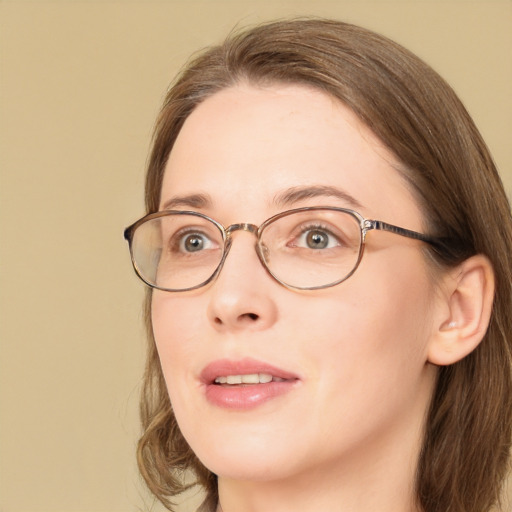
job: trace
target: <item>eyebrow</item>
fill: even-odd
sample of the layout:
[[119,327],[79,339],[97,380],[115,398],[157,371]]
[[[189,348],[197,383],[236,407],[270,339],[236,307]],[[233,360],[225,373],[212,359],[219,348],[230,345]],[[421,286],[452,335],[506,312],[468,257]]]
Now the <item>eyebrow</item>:
[[[288,207],[303,200],[321,197],[332,197],[343,200],[349,206],[358,209],[363,208],[362,204],[356,199],[345,191],[337,187],[320,185],[314,186],[305,186],[289,188],[273,197],[273,203],[280,208]],[[190,207],[198,209],[202,209],[212,207],[213,201],[209,195],[199,193],[182,196],[176,196],[169,199],[162,206],[162,210],[170,210],[179,207]]]
[[212,205],[212,201],[209,195],[205,194],[190,194],[192,195],[180,196],[176,196],[171,198],[165,202],[162,206],[162,210],[168,210],[173,209],[177,207],[190,207],[199,209],[208,207]]
[[275,196],[273,202],[279,207],[286,207],[306,199],[321,197],[334,197],[343,201],[353,208],[363,208],[363,205],[356,199],[345,191],[337,187],[318,185],[314,186],[294,187],[286,190]]

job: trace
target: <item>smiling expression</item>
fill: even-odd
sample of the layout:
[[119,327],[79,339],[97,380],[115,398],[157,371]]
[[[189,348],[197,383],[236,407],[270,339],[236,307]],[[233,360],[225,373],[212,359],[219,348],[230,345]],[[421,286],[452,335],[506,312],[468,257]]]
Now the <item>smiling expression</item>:
[[[176,293],[153,290],[152,319],[154,334],[173,409],[185,438],[203,463],[218,476],[241,479],[283,479],[317,468],[351,470],[355,459],[379,460],[378,453],[385,457],[417,455],[423,422],[435,379],[435,371],[425,360],[432,329],[430,310],[435,293],[420,242],[384,232],[369,233],[364,256],[356,273],[340,285],[316,291],[292,291],[278,284],[263,268],[254,249],[254,234],[244,230],[233,232],[233,243],[222,270],[213,282],[198,290]],[[258,224],[285,209],[307,206],[332,206],[355,209],[367,218],[376,218],[417,231],[424,231],[421,212],[390,154],[350,110],[323,93],[301,86],[276,86],[260,88],[242,84],[219,92],[202,102],[186,121],[169,156],[162,187],[160,207],[202,212],[226,226],[237,223]]]

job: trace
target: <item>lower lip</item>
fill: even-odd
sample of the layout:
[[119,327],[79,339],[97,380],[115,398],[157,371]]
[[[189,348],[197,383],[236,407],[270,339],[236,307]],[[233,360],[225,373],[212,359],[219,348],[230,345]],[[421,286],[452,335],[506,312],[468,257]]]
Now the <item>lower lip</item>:
[[227,409],[238,410],[247,410],[252,409],[269,401],[277,397],[284,395],[292,390],[297,381],[295,380],[287,380],[280,382],[273,382],[259,384],[243,385],[235,385],[231,386],[227,385],[209,384],[206,387],[206,397],[209,402],[216,406]]

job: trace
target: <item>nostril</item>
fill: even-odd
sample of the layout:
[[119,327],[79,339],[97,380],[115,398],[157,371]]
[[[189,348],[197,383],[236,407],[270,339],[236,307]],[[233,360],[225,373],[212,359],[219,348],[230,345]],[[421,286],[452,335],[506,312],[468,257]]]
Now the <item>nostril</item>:
[[240,319],[243,320],[245,318],[249,320],[250,320],[254,321],[259,319],[259,315],[252,313],[247,313],[239,316]]
[[[250,323],[254,322],[260,319],[260,315],[253,313],[244,313],[246,314],[242,314],[237,317],[237,321],[241,323],[241,324],[246,323],[244,322]],[[221,317],[218,316],[214,317],[213,322],[218,326],[223,326],[224,322]]]

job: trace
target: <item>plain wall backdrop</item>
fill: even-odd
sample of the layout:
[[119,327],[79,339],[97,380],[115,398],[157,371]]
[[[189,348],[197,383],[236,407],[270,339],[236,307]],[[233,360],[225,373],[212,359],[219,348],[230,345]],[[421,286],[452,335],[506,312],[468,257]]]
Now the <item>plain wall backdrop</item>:
[[[152,126],[167,85],[192,52],[221,40],[235,25],[246,26],[281,16],[316,15],[348,20],[383,33],[417,53],[450,82],[465,103],[491,148],[510,196],[512,189],[512,2],[508,0],[386,0],[376,1],[312,0],[36,1],[0,1],[0,220],[0,308],[0,512],[129,512],[159,510],[144,490],[136,471],[134,451],[138,432],[137,403],[144,356],[144,334],[141,311],[143,287],[132,272],[122,230],[143,214],[143,173]],[[193,504],[185,504],[183,510],[193,510]]]

